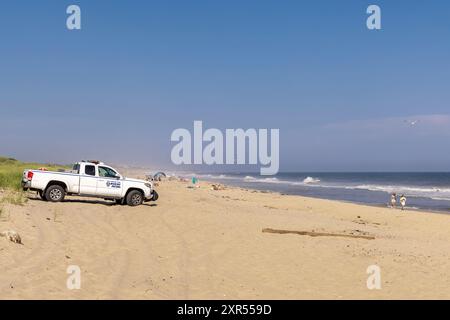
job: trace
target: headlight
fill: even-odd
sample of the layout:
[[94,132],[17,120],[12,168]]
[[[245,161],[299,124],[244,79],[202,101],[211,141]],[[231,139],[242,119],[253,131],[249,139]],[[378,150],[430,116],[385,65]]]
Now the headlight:
[[145,186],[151,189],[152,189],[152,184],[148,183],[145,183]]

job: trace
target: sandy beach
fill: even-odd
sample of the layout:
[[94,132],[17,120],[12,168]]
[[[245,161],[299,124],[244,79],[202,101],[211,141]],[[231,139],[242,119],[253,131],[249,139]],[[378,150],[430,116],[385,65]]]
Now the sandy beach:
[[[0,299],[399,299],[450,299],[450,215],[372,207],[339,202],[262,192],[229,187],[224,190],[212,190],[210,184],[202,182],[199,189],[188,188],[189,182],[164,181],[157,188],[161,198],[155,203],[151,202],[139,207],[128,207],[97,199],[70,197],[63,203],[50,203],[35,199],[34,195],[22,206],[4,204],[0,221],[0,231],[13,229],[22,236],[23,245],[12,243],[0,237]],[[379,265],[381,272],[381,290],[368,290],[366,283],[368,276],[366,270],[371,265]],[[68,265],[78,265],[81,270],[81,289],[67,290]],[[320,236],[261,232],[264,228],[327,234]]]

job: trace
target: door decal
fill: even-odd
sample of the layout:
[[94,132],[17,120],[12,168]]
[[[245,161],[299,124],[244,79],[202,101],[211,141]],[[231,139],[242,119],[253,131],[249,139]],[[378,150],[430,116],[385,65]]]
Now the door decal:
[[117,181],[107,181],[106,184],[107,187],[112,188],[120,188],[121,186],[121,182]]

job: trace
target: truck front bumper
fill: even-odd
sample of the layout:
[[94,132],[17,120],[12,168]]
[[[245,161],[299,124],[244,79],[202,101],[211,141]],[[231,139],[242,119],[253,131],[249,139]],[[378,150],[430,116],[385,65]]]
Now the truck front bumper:
[[154,190],[152,190],[149,197],[145,198],[145,202],[154,201],[156,201],[159,197],[158,193]]

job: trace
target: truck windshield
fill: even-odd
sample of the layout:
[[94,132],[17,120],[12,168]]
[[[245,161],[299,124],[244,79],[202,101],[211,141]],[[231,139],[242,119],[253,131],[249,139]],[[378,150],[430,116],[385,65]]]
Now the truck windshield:
[[80,166],[79,164],[74,164],[72,170],[74,173],[79,174]]
[[109,168],[105,167],[98,166],[99,172],[99,176],[102,177],[108,177],[113,178],[117,176],[117,173],[113,170]]

